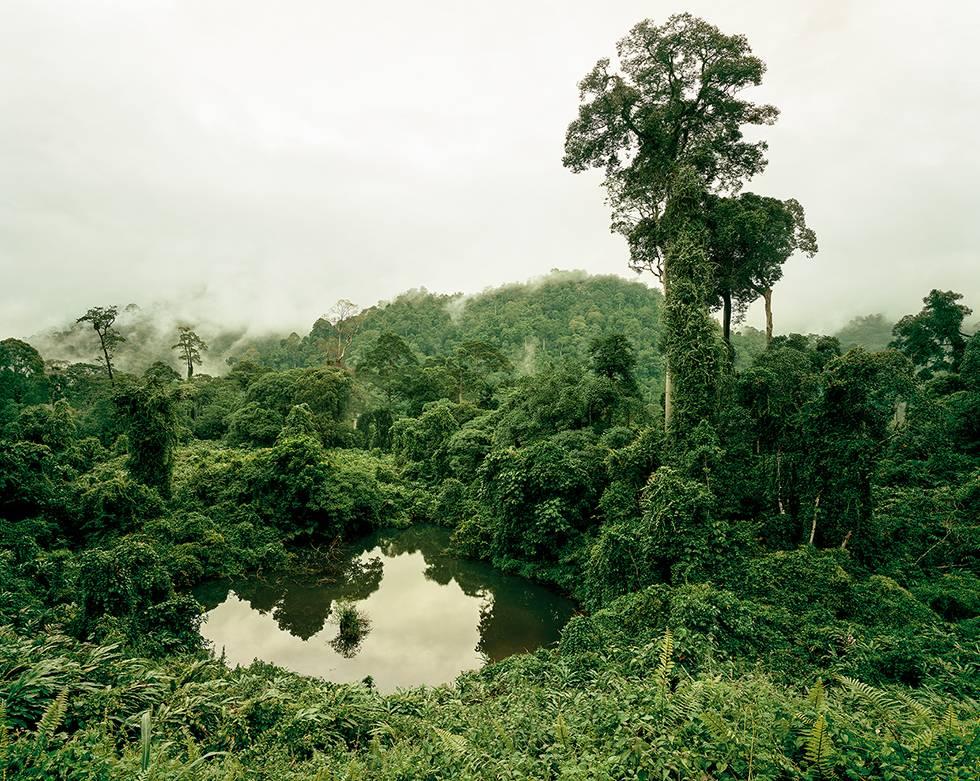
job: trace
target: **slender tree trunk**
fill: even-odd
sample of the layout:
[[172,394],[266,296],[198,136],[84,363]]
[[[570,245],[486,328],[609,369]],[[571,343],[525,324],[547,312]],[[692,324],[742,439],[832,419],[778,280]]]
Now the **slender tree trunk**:
[[785,508],[782,499],[782,474],[781,469],[782,453],[781,449],[777,449],[776,459],[777,473],[777,498],[778,508],[780,515],[785,515]]
[[114,378],[109,354],[105,344],[105,340],[100,333],[100,343],[102,347],[106,364],[107,371],[110,382],[114,382]]
[[765,304],[766,322],[766,342],[767,346],[771,343],[773,336],[773,322],[771,301],[772,299],[772,287],[763,290],[763,295]]
[[[664,426],[665,432],[669,430],[671,424],[673,409],[673,383],[669,353],[665,353],[665,360],[664,364],[665,370],[664,399]],[[661,272],[661,280],[664,291],[664,302],[666,306],[668,288],[667,261],[664,256]]]
[[193,361],[189,358],[187,361],[187,378],[188,382],[192,377],[193,373]]
[[726,345],[731,346],[731,330],[732,308],[732,301],[731,292],[727,290],[722,293],[723,305],[723,337]]
[[820,503],[821,494],[818,492],[814,501],[812,523],[809,538],[809,545],[814,545],[817,526],[818,515]]

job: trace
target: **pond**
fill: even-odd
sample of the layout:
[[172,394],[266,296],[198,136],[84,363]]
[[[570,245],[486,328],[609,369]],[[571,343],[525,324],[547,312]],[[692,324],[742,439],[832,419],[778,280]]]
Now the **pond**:
[[[520,577],[506,575],[485,564],[458,558],[448,553],[449,531],[438,527],[415,527],[373,534],[350,549],[344,578],[328,583],[298,580],[207,583],[194,593],[208,610],[200,632],[231,665],[246,665],[256,658],[301,673],[339,682],[356,682],[370,676],[379,690],[386,693],[402,687],[450,682],[460,673],[506,657],[554,643],[575,608],[570,600]],[[353,641],[340,631],[348,604],[357,610],[365,632]]]

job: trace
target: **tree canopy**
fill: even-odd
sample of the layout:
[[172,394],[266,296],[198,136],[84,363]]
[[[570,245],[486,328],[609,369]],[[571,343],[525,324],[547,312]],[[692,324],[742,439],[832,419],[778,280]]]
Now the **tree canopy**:
[[580,105],[577,118],[570,124],[566,135],[564,165],[577,173],[593,168],[605,171],[605,183],[613,215],[612,228],[629,239],[633,267],[663,273],[661,253],[665,242],[661,224],[674,177],[681,167],[689,166],[708,190],[733,191],[766,166],[766,141],[748,141],[743,134],[746,126],[773,124],[779,113],[774,106],[754,103],[742,95],[749,88],[761,84],[766,65],[752,53],[745,35],[725,35],[716,26],[688,14],[678,14],[659,26],[650,20],[641,21],[617,44],[618,68],[602,58],[580,84]]

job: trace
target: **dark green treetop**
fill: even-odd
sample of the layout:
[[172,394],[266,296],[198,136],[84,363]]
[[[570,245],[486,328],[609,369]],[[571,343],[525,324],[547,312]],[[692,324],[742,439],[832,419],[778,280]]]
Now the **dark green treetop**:
[[[797,250],[811,257],[817,252],[816,234],[807,226],[803,208],[795,199],[781,200],[749,193],[733,197],[709,196],[706,203],[709,231],[709,253],[715,282],[712,294],[712,308],[722,308],[723,337],[729,344],[733,317],[737,322],[752,302],[767,293],[782,276],[784,263]],[[771,326],[767,329],[771,339]]]
[[568,126],[563,164],[575,172],[596,168],[606,171],[605,183],[613,213],[612,228],[630,239],[632,267],[662,274],[660,222],[675,174],[681,166],[690,166],[708,189],[737,190],[742,182],[765,168],[767,142],[746,140],[742,126],[772,124],[779,113],[774,106],[757,104],[740,96],[745,89],[760,84],[766,65],[753,54],[744,35],[724,35],[717,27],[689,14],[679,14],[656,26],[650,19],[640,22],[617,45],[619,68],[613,69],[609,59],[601,59],[580,84],[580,105],[577,118]]
[[893,328],[894,339],[889,346],[905,354],[915,366],[920,377],[928,379],[938,372],[957,372],[964,354],[967,337],[962,330],[964,318],[973,312],[970,308],[957,302],[964,296],[953,291],[942,291],[934,289],[923,300],[925,305],[919,313],[903,317]]
[[200,364],[202,359],[201,353],[208,350],[207,344],[188,326],[178,326],[179,339],[170,349],[177,350],[179,356],[186,366],[188,381],[192,377],[195,364]]
[[89,322],[98,335],[103,356],[100,360],[106,368],[110,380],[114,380],[112,359],[116,346],[126,340],[113,326],[118,315],[118,306],[111,306],[107,307],[92,307],[83,315],[76,320],[77,323]]

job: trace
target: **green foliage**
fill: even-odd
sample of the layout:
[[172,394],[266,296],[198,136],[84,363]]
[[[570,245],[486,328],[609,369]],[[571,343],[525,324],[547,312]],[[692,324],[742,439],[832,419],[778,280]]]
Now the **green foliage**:
[[77,426],[74,413],[67,401],[61,399],[51,405],[38,405],[22,407],[17,418],[9,426],[8,437],[47,446],[55,453],[61,453],[67,450],[75,441],[77,434]]
[[341,444],[347,439],[349,430],[346,421],[352,393],[352,379],[348,373],[334,368],[316,369],[296,369],[278,372],[267,372],[260,374],[247,385],[242,404],[229,418],[228,439],[231,444],[248,444],[254,446],[268,446],[276,440],[292,407],[305,404],[313,417],[318,435],[325,445]]
[[782,266],[791,255],[798,250],[811,257],[817,252],[816,234],[807,227],[802,206],[793,199],[782,201],[749,193],[743,193],[734,197],[708,196],[707,205],[708,244],[714,285],[710,295],[713,309],[722,308],[723,335],[728,341],[733,314],[737,323],[752,302],[771,289],[782,276]]
[[114,378],[112,359],[119,344],[127,340],[114,326],[118,313],[118,306],[110,306],[108,307],[92,307],[83,315],[77,319],[76,323],[89,322],[96,333],[100,344],[101,354],[99,359],[105,367],[110,381]]
[[564,164],[576,173],[597,167],[605,172],[605,184],[613,212],[613,228],[629,239],[633,267],[661,272],[661,252],[665,243],[664,229],[657,220],[664,212],[678,169],[689,166],[704,186],[736,189],[743,180],[765,168],[765,141],[746,141],[741,126],[773,123],[778,113],[775,107],[755,104],[739,95],[744,89],[760,84],[766,66],[752,54],[745,36],[725,35],[712,25],[689,14],[677,14],[658,26],[651,19],[640,22],[617,44],[619,70],[610,70],[610,59],[601,59],[580,84],[580,108],[566,135]]
[[68,689],[64,687],[51,702],[38,723],[34,738],[35,754],[39,755],[46,750],[51,740],[62,725],[67,708]]
[[51,513],[56,515],[63,511],[67,491],[64,482],[64,474],[59,468],[55,456],[47,446],[28,442],[4,442],[0,448],[0,518],[7,518],[12,520]]
[[122,540],[110,548],[95,548],[87,550],[79,559],[74,584],[78,607],[75,629],[81,636],[114,637],[120,633],[145,652],[157,653],[195,647],[198,642],[197,629],[201,619],[201,607],[191,596],[175,593],[170,575],[159,553],[146,542]]
[[957,302],[964,296],[952,291],[941,291],[933,289],[923,300],[924,307],[917,315],[905,315],[893,328],[894,341],[889,345],[906,355],[915,366],[920,377],[927,379],[939,372],[958,372],[964,354],[967,336],[962,332],[963,321],[973,310]]
[[355,655],[364,637],[370,629],[370,622],[351,602],[342,602],[334,606],[332,617],[338,628],[337,636],[331,641],[332,647],[343,656],[348,657]]
[[231,414],[228,419],[228,441],[232,444],[248,444],[254,446],[268,446],[275,442],[284,423],[283,415],[275,410],[264,408],[254,401],[245,403]]
[[176,435],[176,419],[174,399],[170,391],[166,386],[151,380],[139,384],[127,383],[118,390],[114,397],[117,408],[125,418],[127,427],[128,447],[127,469],[135,480],[155,489],[165,498],[170,494]]
[[637,518],[604,523],[589,551],[585,572],[583,592],[590,604],[599,605],[617,596],[637,591],[655,583],[705,577],[704,572],[715,573],[734,556],[744,555],[750,543],[744,537],[744,530],[733,528],[716,518],[716,497],[703,483],[685,477],[672,468],[664,466],[652,473],[640,495],[640,514]]
[[702,184],[691,168],[685,168],[679,172],[674,182],[669,207],[664,218],[668,238],[665,243],[665,268],[669,269],[666,287],[664,322],[664,343],[671,383],[668,389],[666,423],[668,432],[682,448],[686,434],[703,421],[714,422],[717,412],[722,355],[715,326],[705,307],[714,277],[707,252],[708,233],[700,217]]
[[447,400],[441,400],[426,405],[418,418],[403,418],[393,425],[391,434],[394,452],[416,465],[416,470],[422,477],[437,481],[447,476],[449,471],[449,442],[468,415],[466,408]]
[[[236,778],[381,778],[874,777],[971,778],[976,759],[976,561],[980,496],[976,338],[965,340],[957,374],[948,366],[925,381],[899,353],[841,352],[832,337],[742,335],[755,345],[727,365],[710,321],[700,192],[675,197],[661,230],[682,296],[666,301],[639,284],[566,274],[465,299],[420,294],[337,322],[318,322],[310,336],[259,346],[222,378],[200,376],[179,384],[168,366],[153,366],[138,379],[116,371],[115,387],[98,367],[41,363],[30,350],[16,346],[37,386],[22,383],[3,400],[0,457],[0,728],[0,770],[10,778]],[[456,550],[569,591],[589,610],[568,622],[558,649],[521,655],[462,677],[455,685],[379,695],[368,685],[338,686],[262,665],[231,671],[200,647],[201,607],[188,591],[214,578],[264,578],[329,564],[330,552],[367,530],[431,520],[452,528]],[[666,349],[677,357],[670,437],[646,404],[660,377],[657,315],[668,317]],[[364,616],[338,605],[336,649],[351,653],[365,629]],[[357,372],[322,364],[342,355]],[[305,637],[317,629],[296,619]]]
[[178,340],[176,344],[172,345],[171,349],[178,351],[179,356],[186,366],[188,381],[192,377],[195,364],[201,364],[201,353],[208,350],[207,344],[188,326],[179,326],[178,331]]
[[45,376],[43,359],[36,349],[27,343],[17,339],[9,338],[0,341],[0,404],[7,401],[20,405],[40,404],[48,401],[49,391],[49,383]]
[[594,476],[602,472],[602,454],[592,437],[585,433],[567,432],[530,444],[523,448],[492,451],[483,461],[478,474],[478,496],[494,529],[490,555],[502,559],[514,557],[530,561],[557,560],[560,549],[593,523],[591,512],[600,492]]
[[106,464],[81,477],[74,485],[77,508],[76,526],[72,531],[88,536],[97,536],[135,531],[143,524],[164,514],[165,506],[159,493],[154,489],[133,479],[129,472]]

